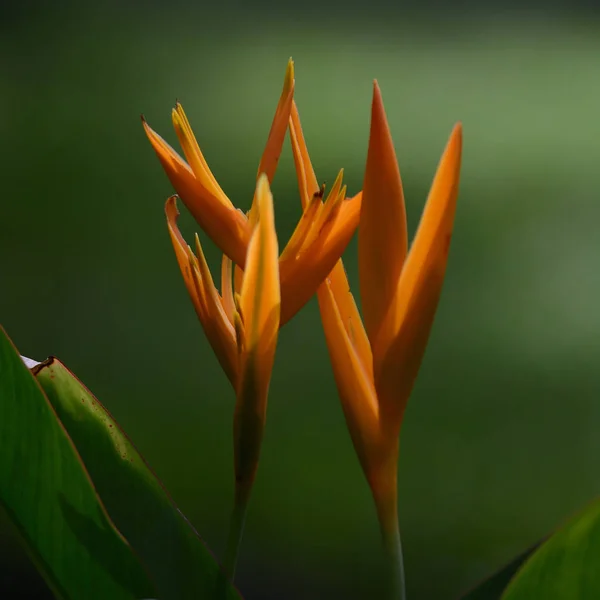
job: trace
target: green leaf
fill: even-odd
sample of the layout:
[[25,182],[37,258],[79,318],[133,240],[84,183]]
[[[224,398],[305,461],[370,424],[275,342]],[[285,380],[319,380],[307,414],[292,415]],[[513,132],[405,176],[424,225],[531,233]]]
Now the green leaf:
[[497,572],[483,581],[463,596],[461,596],[461,600],[499,600],[513,577],[518,571],[521,566],[533,552],[539,547],[538,543],[519,555]]
[[502,597],[503,600],[527,600],[539,598],[545,600],[597,600],[600,596],[600,502],[596,502],[554,534],[530,557],[516,576],[511,582]]
[[[228,599],[240,599],[239,594],[226,580],[214,558],[197,533],[176,506],[142,457],[109,413],[81,382],[58,359],[50,358],[33,370],[78,450],[109,515],[140,557],[156,583],[160,600],[209,598]],[[207,449],[199,447],[199,452]]]
[[155,590],[133,551],[108,518],[74,446],[39,386],[4,332],[0,327],[0,502],[21,534],[34,561],[57,597],[72,600],[140,599],[155,596]]

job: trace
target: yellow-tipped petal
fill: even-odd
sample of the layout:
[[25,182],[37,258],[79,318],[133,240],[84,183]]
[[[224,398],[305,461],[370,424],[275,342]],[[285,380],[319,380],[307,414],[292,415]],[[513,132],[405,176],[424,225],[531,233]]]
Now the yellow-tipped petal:
[[347,246],[358,225],[360,215],[361,193],[340,203],[338,213],[323,226],[318,235],[308,247],[304,247],[295,261],[284,264],[280,272],[282,305],[281,310],[281,324],[288,322],[310,299],[320,284],[331,271]]
[[382,331],[382,327],[395,296],[407,251],[407,229],[403,190],[397,160],[378,85],[375,81],[372,105],[370,136],[363,190],[358,239],[360,290],[365,327],[377,361],[377,344],[381,335],[391,335],[390,331]]
[[[281,153],[288,125],[292,103],[295,83],[294,78],[294,63],[290,57],[286,70],[282,92],[279,100],[263,154],[258,169],[257,178],[264,172],[267,176],[270,185],[272,183]],[[257,209],[254,199],[249,213],[250,231],[254,231],[254,215]]]
[[232,261],[224,254],[222,258],[221,277],[222,305],[229,320],[233,325],[235,306],[234,302],[232,278],[233,268]]
[[303,208],[305,208],[314,194],[318,193],[319,187],[309,155],[304,137],[296,104],[293,100],[289,124],[292,147],[297,175],[299,183],[301,200]]
[[377,455],[381,440],[379,433],[378,412],[378,405],[374,387],[349,337],[332,290],[330,281],[326,280],[319,287],[317,294],[325,336],[338,392],[352,441],[364,471],[368,476],[373,467],[373,461],[377,462]]
[[188,254],[189,247],[183,238],[176,224],[179,213],[176,204],[176,196],[172,196],[166,201],[165,210],[169,232],[177,261],[187,289],[199,319],[203,323],[208,321],[208,312],[206,306],[206,302],[202,286],[199,289],[195,286]]
[[148,138],[173,186],[193,217],[220,249],[237,263],[244,265],[249,234],[248,223],[245,215],[232,207],[227,206],[197,180],[189,166],[178,155],[144,120],[143,125]]
[[234,296],[240,294],[242,286],[243,277],[244,271],[236,264],[234,267],[234,274],[233,278],[234,284]]
[[391,312],[384,326],[394,336],[389,345],[373,349],[374,355],[378,353],[381,358],[380,367],[375,372],[375,383],[382,406],[394,422],[395,428],[399,430],[407,400],[417,375],[425,349],[441,291],[444,278],[454,220],[459,181],[462,146],[462,126],[458,123],[454,128],[439,164],[428,198],[421,221],[398,283],[394,300],[395,310]]
[[315,194],[310,202],[303,212],[303,214],[287,244],[279,258],[280,272],[288,268],[288,263],[295,261],[314,223],[314,219],[321,204],[321,195]]
[[283,88],[276,110],[264,152],[259,165],[258,172],[258,177],[262,173],[266,173],[269,183],[272,183],[281,153],[289,121],[293,98],[294,90],[294,63],[290,57],[286,70]]
[[172,111],[172,121],[177,135],[187,160],[196,178],[200,183],[207,190],[225,206],[232,209],[234,207],[217,182],[208,165],[201,151],[183,108],[181,104],[177,102],[175,107]]
[[234,386],[237,384],[238,364],[235,340],[235,333],[232,325],[228,318],[223,306],[222,300],[214,285],[212,277],[197,235],[195,236],[198,270],[191,273],[204,284],[206,303],[210,322],[204,328],[206,335],[226,374]]
[[[281,293],[282,298],[281,319],[282,325],[289,321],[304,305],[312,296],[319,285],[332,270],[348,244],[358,225],[362,194],[346,200],[340,193],[341,171],[334,185],[336,189],[336,198],[332,193],[327,207],[319,205],[314,209],[318,212],[313,219],[311,229],[303,234],[304,240],[301,248],[292,261],[289,254],[285,256],[285,260],[280,263]],[[293,154],[297,175],[302,206],[305,211],[314,199],[322,196],[308,152],[295,102],[293,102],[289,125]]]
[[341,202],[343,199],[340,195],[340,191],[342,186],[343,168],[338,174],[334,183],[324,202],[322,201],[325,191],[325,183],[320,187],[319,192],[314,195],[311,201],[316,199],[320,200],[317,206],[315,215],[312,222],[310,229],[304,239],[301,249],[301,251],[306,251],[319,235],[326,224],[334,219],[341,208]]
[[248,488],[252,483],[256,470],[266,415],[267,398],[279,328],[280,298],[278,256],[278,245],[274,222],[273,201],[266,175],[261,175],[257,181],[256,196],[258,215],[257,225],[251,237],[239,300],[239,305],[243,327],[243,340],[240,357],[240,378],[237,390],[237,399],[234,420],[234,439],[236,482],[239,488]]
[[316,194],[310,195],[308,191],[307,182],[298,139],[296,131],[293,126],[293,122],[291,118],[289,124],[290,137],[295,167],[297,175],[299,191],[302,209],[305,210]]
[[345,328],[349,339],[369,380],[373,382],[373,361],[371,348],[357,307],[353,296],[351,292],[344,266],[341,258],[329,275],[327,279],[328,286],[334,298],[340,317]]
[[328,221],[334,218],[334,214],[341,208],[340,202],[345,198],[340,193],[342,187],[343,169],[341,169],[323,205],[323,209],[319,212],[318,221],[315,225],[319,232]]
[[176,197],[173,196],[166,201],[165,210],[169,232],[178,263],[187,289],[205,333],[225,373],[235,387],[237,379],[237,351],[235,343],[235,333],[223,309],[217,292],[215,288],[200,247],[198,258],[194,257],[180,233],[176,223],[179,213],[176,206]]
[[274,222],[273,200],[266,177],[261,176],[258,181],[256,193],[258,210],[258,222],[250,241],[240,296],[240,306],[246,329],[246,344],[248,352],[256,348],[267,339],[272,340],[273,335],[278,332],[280,296],[278,258],[278,244]]

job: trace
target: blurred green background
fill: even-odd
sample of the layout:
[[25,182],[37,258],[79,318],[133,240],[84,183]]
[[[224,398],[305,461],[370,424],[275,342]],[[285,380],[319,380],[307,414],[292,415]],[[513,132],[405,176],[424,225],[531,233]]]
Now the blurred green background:
[[[0,13],[0,150],[2,205],[0,220],[0,320],[23,354],[39,360],[56,354],[79,375],[120,422],[213,550],[222,552],[232,495],[232,392],[200,329],[177,268],[164,221],[163,204],[172,189],[142,131],[139,114],[177,148],[169,114],[176,98],[183,103],[212,171],[237,206],[247,209],[289,55],[296,63],[296,97],[318,178],[331,184],[342,166],[352,195],[361,188],[367,146],[372,79],[380,83],[403,177],[411,232],[415,229],[440,155],[454,122],[463,121],[465,137],[459,207],[445,286],[426,356],[406,416],[401,440],[400,509],[409,598],[453,598],[556,526],[600,492],[600,201],[600,76],[600,18],[580,5],[565,11],[507,10],[495,3],[447,5],[442,13],[433,1],[418,7],[313,2],[287,6],[151,2],[121,3],[4,3]],[[334,385],[315,299],[281,333],[270,397],[267,432],[240,560],[238,584],[247,599],[376,598],[381,558],[375,512],[348,435]],[[5,518],[0,514],[0,598],[48,597],[46,591]],[[299,201],[288,140],[274,185],[277,225],[283,246],[299,215]],[[356,242],[344,254],[352,285],[357,293]],[[182,222],[189,240],[196,226],[188,216]],[[220,257],[212,246],[208,256],[216,273]]]

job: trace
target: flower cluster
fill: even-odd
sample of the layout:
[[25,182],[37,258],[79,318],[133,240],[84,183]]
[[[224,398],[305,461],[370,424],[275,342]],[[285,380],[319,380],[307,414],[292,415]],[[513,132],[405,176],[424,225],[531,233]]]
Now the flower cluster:
[[[405,409],[423,356],[443,283],[456,207],[462,147],[462,125],[455,125],[438,167],[415,239],[409,251],[402,182],[379,88],[374,84],[369,143],[363,191],[348,199],[341,171],[326,197],[314,173],[294,97],[294,66],[289,60],[283,89],[259,166],[253,204],[247,215],[235,208],[210,171],[180,103],[172,110],[173,123],[187,163],[144,121],[145,131],[179,197],[205,232],[223,253],[221,293],[217,292],[197,236],[195,255],[177,228],[176,196],[166,202],[167,225],[181,272],[202,327],[236,393],[234,428],[236,499],[226,567],[232,575],[244,514],[256,472],[266,415],[268,391],[279,329],[316,293],[336,384],[352,441],[375,501],[384,544],[393,555],[399,547],[397,508],[397,467],[399,435]],[[290,136],[303,211],[294,232],[283,251],[279,254],[270,186],[287,132]],[[364,319],[364,325],[351,294],[341,256],[357,228],[360,290]]]

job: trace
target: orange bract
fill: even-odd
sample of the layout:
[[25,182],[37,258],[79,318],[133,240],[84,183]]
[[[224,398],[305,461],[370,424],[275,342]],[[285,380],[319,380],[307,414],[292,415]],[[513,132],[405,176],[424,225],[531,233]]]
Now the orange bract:
[[[366,328],[360,319],[341,259],[318,289],[319,307],[337,387],[352,440],[375,499],[382,528],[388,530],[397,527],[396,482],[398,438],[405,408],[421,362],[442,287],[457,199],[462,143],[461,124],[455,126],[438,168],[417,234],[408,255],[404,197],[394,149],[378,86],[375,81],[372,108],[370,138],[360,213],[359,238],[359,264],[360,288]],[[296,111],[293,105],[290,128],[302,204],[305,208],[317,184]]]
[[[199,147],[182,106],[178,103],[172,113],[174,127],[185,156],[187,163],[144,121],[146,134],[174,188],[194,218],[217,246],[239,267],[244,269],[253,223],[253,207],[246,216],[235,207],[216,181]],[[317,198],[316,204],[302,216],[294,234],[282,254],[280,262],[281,308],[281,324],[285,323],[299,311],[315,292],[318,286],[342,254],[358,225],[360,209],[360,194],[352,199],[346,199],[340,176],[324,204]],[[259,167],[259,174],[264,173],[271,184],[275,173],[289,121],[297,114],[293,98],[295,84],[293,63],[290,59],[287,67],[282,91]],[[306,205],[319,190],[313,173],[308,185],[310,189]]]
[[272,198],[267,177],[263,173],[257,181],[254,208],[254,228],[250,235],[245,271],[242,276],[240,293],[236,294],[233,290],[231,260],[224,258],[222,266],[222,296],[216,289],[199,241],[196,235],[196,255],[186,244],[176,225],[177,212],[175,196],[166,202],[167,221],[175,253],[187,288],[206,335],[220,363],[231,382],[237,397],[234,419],[234,433],[237,485],[251,486],[258,463],[258,457],[266,413],[268,391],[278,335],[280,312],[280,294],[277,239],[275,229]]

